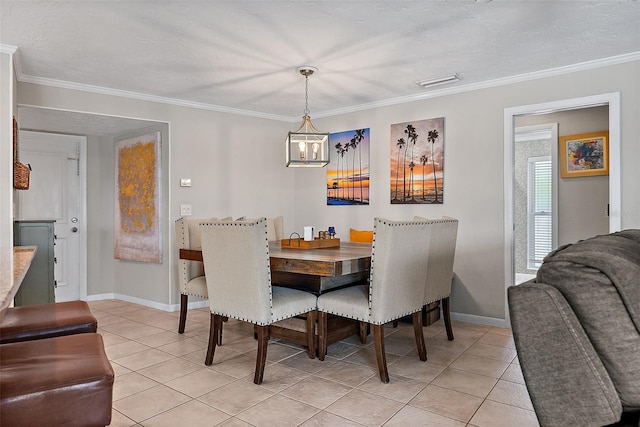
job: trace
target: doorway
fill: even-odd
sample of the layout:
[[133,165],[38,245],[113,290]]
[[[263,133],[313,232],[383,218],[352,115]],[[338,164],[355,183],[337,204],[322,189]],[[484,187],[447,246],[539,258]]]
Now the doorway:
[[514,149],[516,118],[523,115],[537,115],[600,106],[607,106],[608,110],[609,146],[609,174],[608,185],[609,205],[608,228],[609,232],[619,231],[621,226],[621,198],[620,143],[620,94],[618,92],[546,103],[507,108],[504,111],[504,196],[505,240],[504,244],[505,252],[505,320],[510,323],[506,288],[515,284],[515,215],[514,180],[515,169],[514,162]]
[[[516,122],[514,141],[514,253],[515,284],[520,284],[534,277],[543,257],[558,245],[558,136],[558,123],[548,123],[523,126]],[[545,121],[545,115],[541,115],[539,121]]]
[[32,166],[29,191],[18,192],[16,220],[54,220],[54,255],[55,259],[54,276],[56,282],[55,301],[60,302],[86,299],[87,292],[86,269],[86,192],[85,188],[86,162],[86,138],[79,136],[20,131],[19,159]]

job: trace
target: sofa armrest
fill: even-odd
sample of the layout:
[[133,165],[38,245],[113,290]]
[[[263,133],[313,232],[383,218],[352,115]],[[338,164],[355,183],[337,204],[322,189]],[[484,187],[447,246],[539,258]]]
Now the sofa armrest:
[[613,423],[621,419],[622,406],[617,393],[602,363],[570,306],[560,292],[554,287],[546,284],[530,282],[508,288],[508,298],[512,329],[519,361],[532,402],[541,426],[599,426]]

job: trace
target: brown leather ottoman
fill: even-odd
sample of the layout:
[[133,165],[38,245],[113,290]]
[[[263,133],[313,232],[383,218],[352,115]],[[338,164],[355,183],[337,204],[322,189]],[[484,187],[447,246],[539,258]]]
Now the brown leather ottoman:
[[0,426],[105,426],[111,422],[112,400],[114,373],[105,353],[101,334],[88,333],[0,345]]
[[83,301],[66,302],[23,306],[4,309],[0,315],[0,344],[46,338],[81,333],[95,333],[97,329],[97,319],[92,315],[87,303]]

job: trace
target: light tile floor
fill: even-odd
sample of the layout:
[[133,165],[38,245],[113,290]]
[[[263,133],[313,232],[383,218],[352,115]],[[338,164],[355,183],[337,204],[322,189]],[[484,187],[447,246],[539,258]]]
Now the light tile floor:
[[223,345],[217,348],[213,365],[204,366],[209,326],[209,313],[207,308],[189,310],[185,334],[177,334],[178,313],[169,313],[117,300],[89,302],[104,339],[106,352],[116,373],[113,398],[112,426],[257,426],[345,426],[383,426],[522,427],[538,425],[523,379],[510,330],[461,322],[453,322],[455,341],[448,341],[442,321],[424,328],[428,354],[427,363],[418,360],[411,324],[400,323],[399,328],[385,327],[386,345],[390,383],[382,384],[378,377],[372,337],[362,346],[356,336],[330,346],[325,361],[310,359],[302,348],[279,341],[270,342],[263,384],[253,385],[256,346],[251,325],[232,320],[224,324]]

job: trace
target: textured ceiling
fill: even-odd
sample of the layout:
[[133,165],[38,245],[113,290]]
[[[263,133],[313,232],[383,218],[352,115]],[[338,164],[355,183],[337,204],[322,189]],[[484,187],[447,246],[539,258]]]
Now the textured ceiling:
[[476,2],[471,0],[369,1],[32,1],[0,0],[0,43],[18,47],[19,80],[51,84],[71,83],[172,99],[216,109],[236,109],[296,122],[304,111],[304,79],[294,70],[301,65],[313,65],[320,70],[309,79],[310,116],[315,117],[424,95],[426,90],[416,85],[417,81],[458,72],[462,80],[435,89],[461,87],[640,51],[640,1],[506,1]]

